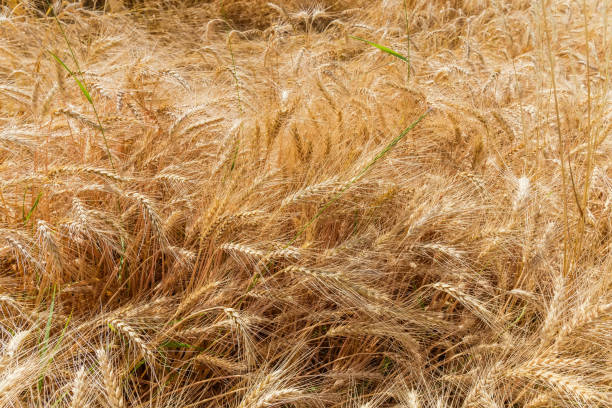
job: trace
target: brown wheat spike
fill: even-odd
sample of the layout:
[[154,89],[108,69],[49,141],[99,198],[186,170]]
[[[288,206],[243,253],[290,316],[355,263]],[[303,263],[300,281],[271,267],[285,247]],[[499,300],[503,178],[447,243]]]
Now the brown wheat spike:
[[208,226],[204,233],[201,236],[201,242],[208,241],[213,235],[221,236],[225,232],[227,228],[234,223],[239,222],[243,222],[246,220],[262,215],[262,211],[254,210],[231,215],[225,215],[217,218],[212,224]]
[[299,249],[295,247],[286,247],[281,249],[280,249],[269,252],[264,259],[264,261],[270,259],[280,258],[289,259],[295,259],[299,258],[301,253]]
[[365,324],[361,327],[349,325],[338,326],[331,329],[327,332],[327,336],[344,336],[360,338],[366,336],[394,338],[400,345],[416,359],[420,361],[420,346],[413,336],[406,331],[388,327],[383,324]]
[[333,178],[320,183],[311,185],[300,190],[283,199],[281,206],[284,207],[296,202],[306,201],[314,197],[321,196],[329,196],[342,187],[342,184],[338,182],[336,178]]
[[609,394],[603,393],[581,382],[579,378],[572,376],[559,374],[544,368],[537,368],[529,366],[525,366],[514,370],[508,371],[506,375],[513,377],[535,380],[549,387],[563,399],[574,401],[579,401],[586,404],[591,403],[612,403]]
[[466,408],[498,408],[500,407],[496,401],[493,398],[489,392],[485,389],[483,384],[479,382],[479,383],[474,386],[468,394],[463,406]]
[[40,93],[41,85],[41,81],[37,79],[32,90],[32,93],[30,98],[31,100],[31,108],[33,112],[37,115],[39,111]]
[[551,399],[550,395],[546,394],[540,394],[527,402],[525,405],[525,408],[537,408],[546,407],[550,406]]
[[[192,239],[195,234],[199,231],[201,236],[200,242],[202,242],[202,235],[207,234],[210,229],[211,220],[215,217],[217,213],[221,211],[225,205],[226,201],[222,201],[215,197],[205,213],[200,215],[190,227],[187,232],[187,238],[188,240]],[[207,228],[201,228],[204,224]]]
[[70,408],[76,408],[83,407],[85,404],[86,393],[85,390],[86,369],[83,365],[77,372],[72,383]]
[[34,143],[32,137],[34,134],[27,130],[11,129],[0,132],[0,141],[6,148],[15,147],[25,148],[30,149],[34,147]]
[[40,261],[36,259],[35,254],[32,250],[34,247],[29,238],[20,233],[14,233],[11,235],[5,235],[4,238],[9,245],[14,251],[16,257],[24,269],[28,265],[34,266],[34,268],[40,271],[44,270],[43,266]]
[[99,130],[101,129],[100,125],[96,121],[91,119],[80,113],[70,109],[61,109],[56,112],[65,115],[71,118],[76,120],[84,125],[93,129]]
[[56,84],[48,90],[40,104],[40,109],[39,113],[41,117],[45,116],[49,111],[51,106],[51,104],[54,99],[54,97],[57,92],[59,88],[58,84]]
[[301,138],[297,129],[298,128],[294,126],[291,128],[291,132],[296,149],[299,158],[302,163],[305,159],[305,150],[303,146]]
[[521,299],[523,299],[530,303],[536,307],[538,311],[542,311],[542,307],[541,303],[535,294],[531,293],[531,292],[520,289],[516,288],[518,289],[513,289],[507,293],[510,295],[515,296]]
[[[222,236],[227,229],[234,224],[239,223],[244,223],[248,221],[256,222],[255,218],[265,215],[265,213],[259,210],[254,210],[252,211],[248,211],[232,215],[226,218],[224,217],[223,221],[217,230],[217,236]],[[211,230],[213,229],[211,226]]]
[[330,282],[334,284],[333,290],[340,292],[344,289],[347,289],[356,293],[366,299],[375,303],[390,302],[388,296],[375,289],[361,285],[353,281],[343,273],[332,273],[325,271],[313,270],[295,265],[291,265],[283,270],[298,278],[305,276],[311,277],[323,282],[323,283]]
[[498,111],[493,111],[492,114],[503,130],[509,138],[511,141],[515,139],[515,135],[512,129],[508,123]]
[[40,246],[42,252],[50,255],[55,267],[57,271],[61,273],[63,269],[62,255],[61,254],[55,237],[55,233],[49,224],[42,220],[37,220],[37,234],[39,238]]
[[255,359],[256,353],[249,323],[246,317],[236,309],[224,307],[223,311],[230,323],[231,328],[237,335],[237,343],[242,349],[248,366],[251,367],[256,363]]
[[177,331],[177,335],[187,338],[201,338],[202,336],[213,335],[220,329],[232,327],[233,323],[230,319],[226,319],[213,324],[201,327],[194,327],[189,329]]
[[167,173],[161,173],[155,176],[154,179],[158,180],[162,180],[167,182],[170,184],[174,184],[179,185],[188,182],[188,178],[182,175],[173,173],[169,173],[165,172]]
[[132,305],[127,305],[124,310],[118,311],[122,317],[133,317],[138,316],[145,312],[150,312],[155,311],[155,313],[166,310],[172,302],[172,298],[164,296],[160,296],[152,300],[147,301],[140,304]]
[[260,257],[264,257],[266,254],[266,252],[261,250],[256,249],[243,244],[231,243],[225,243],[220,246],[220,250],[221,249],[228,252],[236,252],[244,254],[254,258]]
[[276,370],[266,375],[258,381],[256,385],[250,388],[249,390],[243,398],[237,408],[243,408],[252,407],[260,401],[265,394],[267,390],[274,386],[275,381],[281,377],[282,371]]
[[231,143],[226,145],[224,148],[223,153],[219,158],[216,165],[212,170],[212,176],[215,177],[219,174],[220,171],[226,168],[229,164],[233,162],[234,158],[237,154],[239,147],[239,139],[237,135],[231,139]]
[[58,175],[63,173],[72,174],[79,174],[79,173],[95,175],[101,178],[111,180],[117,182],[127,182],[131,180],[128,178],[119,176],[112,171],[103,168],[99,168],[88,166],[61,166],[51,169],[48,173],[48,177],[54,177]]
[[182,125],[182,123],[190,117],[206,110],[209,107],[206,105],[200,105],[202,106],[197,106],[187,110],[181,115],[177,117],[177,118],[168,130],[168,134],[173,135],[178,128]]
[[163,221],[164,223],[163,229],[166,236],[171,235],[175,229],[178,229],[180,224],[184,221],[184,210],[180,209],[174,211]]
[[4,373],[4,376],[0,380],[0,402],[6,404],[10,404],[15,401],[16,401],[20,392],[24,388],[24,384],[28,384],[29,380],[28,377],[33,373],[33,362],[28,361],[12,367]]
[[182,315],[186,311],[191,308],[209,293],[212,292],[224,282],[221,281],[216,281],[203,285],[193,291],[182,300],[178,306],[175,313],[175,317]]
[[317,78],[316,83],[317,86],[323,96],[325,100],[331,107],[334,111],[338,111],[338,109],[335,102],[334,103],[334,99],[330,94],[328,90],[323,83],[320,78]]
[[543,342],[553,340],[557,332],[561,314],[562,312],[562,302],[565,297],[565,278],[560,275],[554,275],[554,294],[547,308],[546,318],[542,324],[541,330]]
[[18,88],[10,86],[4,85],[0,85],[0,91],[6,96],[16,101],[25,106],[31,106],[31,100],[30,95]]
[[155,355],[152,349],[148,343],[138,334],[138,332],[124,321],[118,318],[110,318],[106,323],[112,328],[116,329],[120,333],[126,336],[129,342],[135,345],[138,350],[142,355],[146,357],[147,361],[151,363],[155,361]]
[[477,299],[463,292],[453,285],[443,282],[439,282],[431,285],[432,288],[445,292],[454,297],[458,301],[468,308],[486,323],[493,327],[500,327],[496,317]]
[[152,200],[143,194],[138,192],[132,191],[127,193],[126,191],[125,196],[132,199],[136,201],[143,211],[145,218],[152,226],[157,238],[158,238],[163,246],[167,246],[167,240],[164,234],[163,228],[163,224],[155,206]]
[[191,88],[188,83],[178,72],[174,70],[166,69],[167,70],[163,70],[159,73],[163,76],[167,76],[173,79],[179,84],[187,91],[191,91]]
[[191,124],[185,127],[179,134],[190,134],[190,133],[205,127],[212,125],[217,124],[223,121],[225,119],[221,117],[216,117],[218,118],[205,118],[201,120]]
[[243,364],[216,357],[206,353],[200,353],[196,358],[197,362],[212,368],[218,368],[224,371],[231,373],[241,373],[247,370],[247,367]]
[[303,393],[299,389],[295,388],[286,388],[284,389],[276,390],[268,392],[261,396],[259,400],[255,404],[251,405],[255,408],[263,408],[277,405],[290,404],[294,404],[299,400],[303,399]]
[[31,333],[29,330],[23,330],[14,334],[5,346],[0,359],[0,370],[6,369],[10,364],[14,363],[14,361],[17,356],[18,351],[19,351],[26,339]]
[[268,128],[266,139],[266,145],[269,151],[271,146],[278,136],[283,126],[289,117],[292,113],[292,108],[286,110],[278,110],[271,123]]
[[93,50],[93,54],[96,55],[102,54],[107,52],[111,49],[116,47],[120,45],[122,41],[122,38],[118,36],[111,37],[106,37],[101,41],[96,41],[92,46]]
[[97,349],[96,354],[103,378],[103,383],[106,394],[106,399],[112,408],[122,408],[126,407],[124,400],[123,391],[121,387],[120,382],[116,376],[107,353],[104,349]]
[[577,309],[579,312],[575,314],[572,319],[561,327],[555,339],[555,343],[558,344],[567,340],[571,332],[586,326],[595,321],[601,316],[606,316],[612,309],[612,303],[606,303],[608,304],[591,305]]

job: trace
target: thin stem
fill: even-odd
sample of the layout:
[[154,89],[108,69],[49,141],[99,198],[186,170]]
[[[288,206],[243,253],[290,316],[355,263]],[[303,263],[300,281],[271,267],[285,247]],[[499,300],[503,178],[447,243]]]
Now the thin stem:
[[[584,29],[585,39],[586,67],[585,76],[587,91],[587,125],[585,131],[585,135],[588,145],[584,187],[582,201],[582,208],[586,211],[588,203],[589,190],[593,167],[592,159],[594,151],[595,142],[592,136],[591,125],[591,97],[590,74],[590,60],[589,41],[590,37],[588,27],[588,10],[586,0],[583,0]],[[580,240],[576,255],[577,257],[581,248],[585,230],[585,218],[583,214],[580,225]]]
[[406,30],[407,50],[407,54],[406,56],[408,61],[407,76],[407,80],[406,82],[408,83],[410,79],[411,70],[410,55],[410,39],[409,26],[407,8],[407,4],[406,0],[404,0],[404,8],[405,26]]
[[560,113],[558,99],[555,75],[555,64],[552,49],[549,29],[548,24],[547,8],[545,4],[544,0],[541,0],[542,11],[543,13],[544,29],[547,46],[547,51],[551,72],[551,80],[553,88],[554,101],[555,105],[557,131],[558,135],[558,145],[561,165],[562,187],[563,209],[563,214],[565,226],[563,262],[563,276],[567,276],[569,269],[568,249],[569,243],[569,227],[567,195],[567,189],[565,161],[565,147],[561,131]]
[[231,42],[231,32],[227,39],[228,48],[230,52],[232,63],[232,72],[235,82],[238,106],[241,113],[244,113],[241,103],[240,92],[240,87],[238,78],[237,73],[237,69]]

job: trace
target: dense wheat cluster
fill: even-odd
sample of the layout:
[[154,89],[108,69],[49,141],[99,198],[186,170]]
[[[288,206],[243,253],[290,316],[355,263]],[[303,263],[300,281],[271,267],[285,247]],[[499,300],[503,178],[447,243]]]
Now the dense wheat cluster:
[[[0,21],[0,407],[237,407],[359,407],[368,408],[611,407],[612,401],[612,165],[609,0],[319,0],[109,1],[56,2],[3,0]],[[402,60],[353,37],[379,43],[406,57]],[[427,115],[396,143],[390,143],[427,111]]]

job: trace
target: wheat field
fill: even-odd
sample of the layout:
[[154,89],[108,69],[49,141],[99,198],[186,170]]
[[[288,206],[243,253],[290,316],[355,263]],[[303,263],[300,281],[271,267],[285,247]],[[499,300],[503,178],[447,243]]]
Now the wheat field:
[[233,0],[3,1],[0,19],[0,407],[177,407],[342,407],[367,408],[612,407],[612,121],[610,1],[601,0]]

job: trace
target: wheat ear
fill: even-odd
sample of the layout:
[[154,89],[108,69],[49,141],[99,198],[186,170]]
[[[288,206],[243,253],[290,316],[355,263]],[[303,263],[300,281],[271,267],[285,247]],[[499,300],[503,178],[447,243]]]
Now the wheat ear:
[[126,406],[124,401],[122,389],[111,364],[108,357],[107,352],[103,349],[98,349],[96,353],[103,377],[104,386],[108,402],[112,408],[125,408]]

